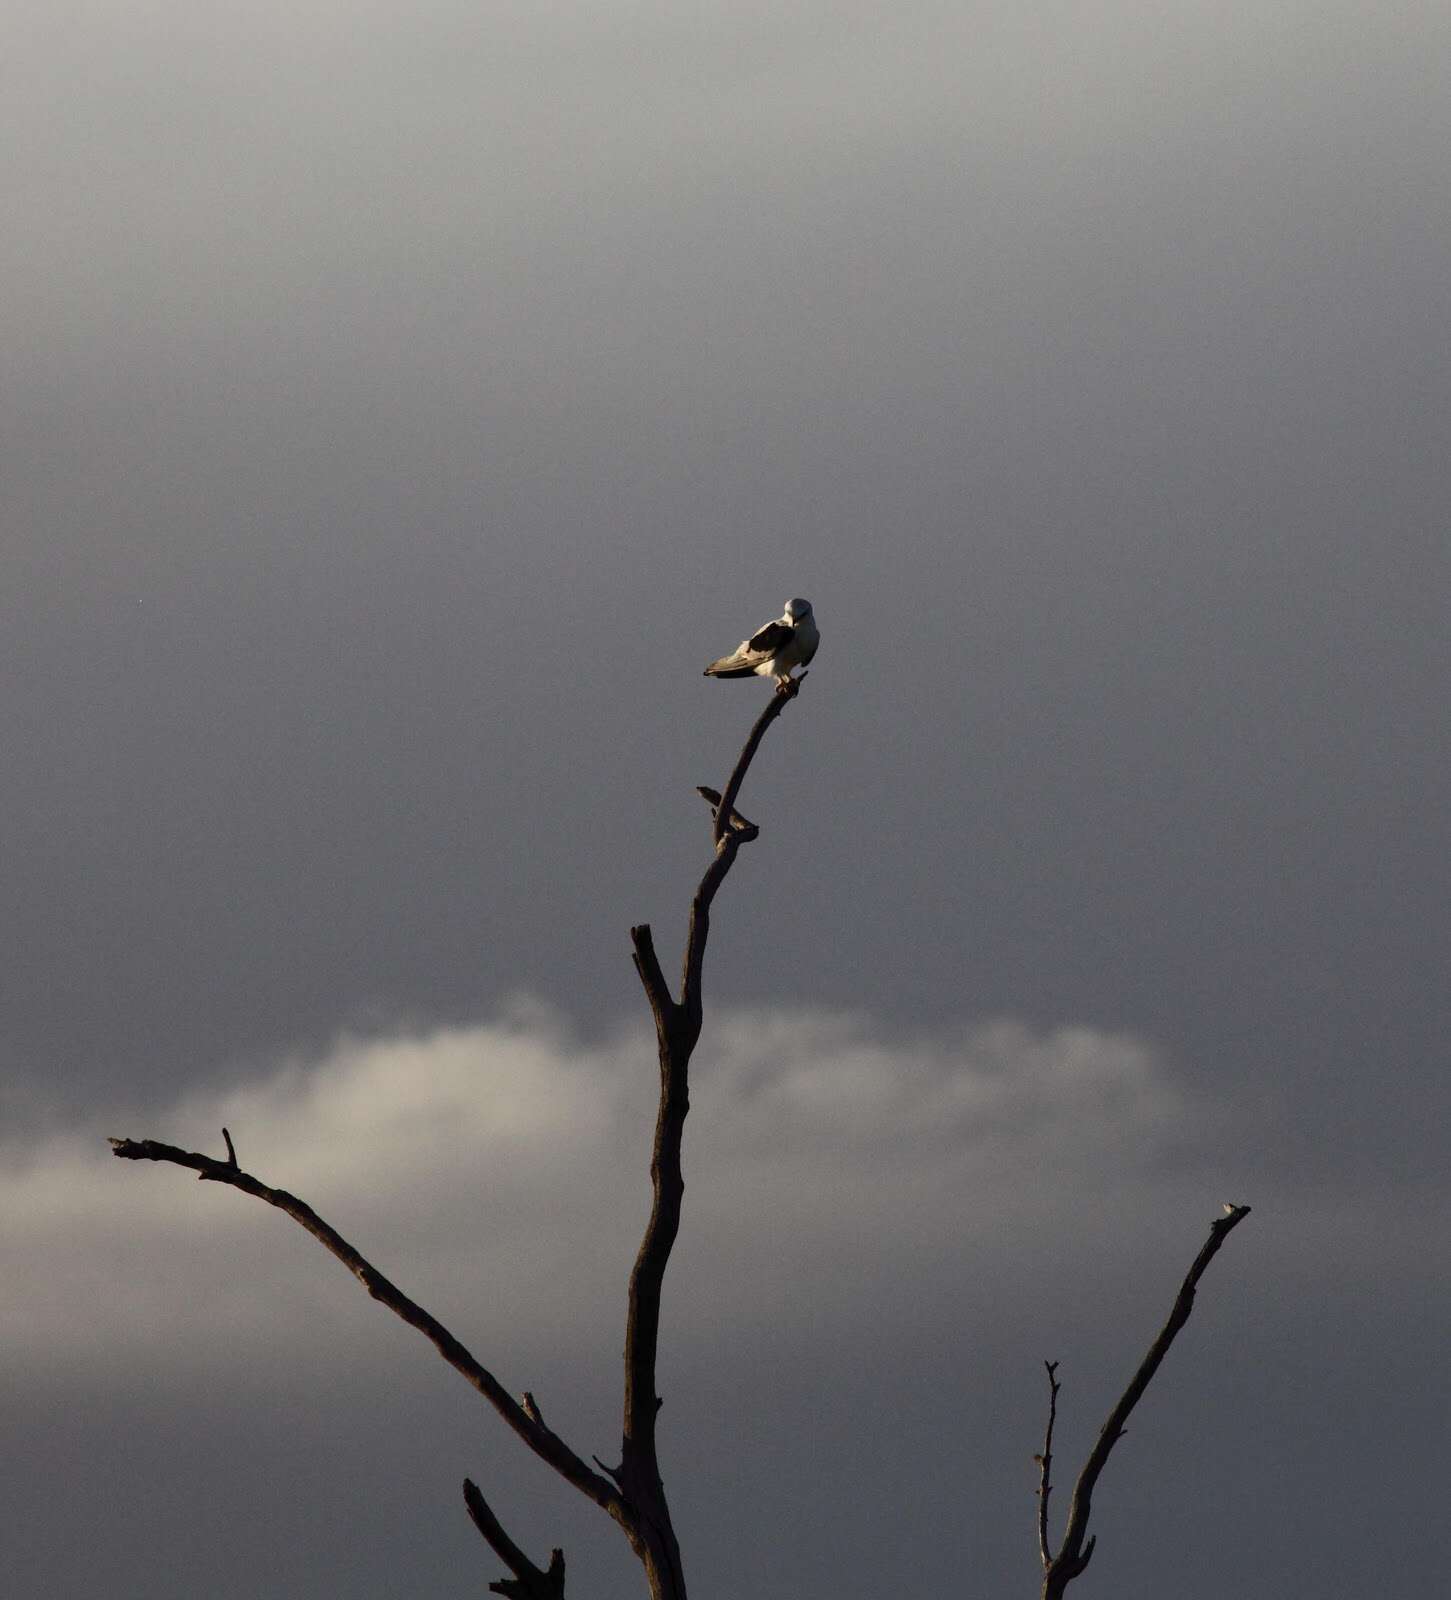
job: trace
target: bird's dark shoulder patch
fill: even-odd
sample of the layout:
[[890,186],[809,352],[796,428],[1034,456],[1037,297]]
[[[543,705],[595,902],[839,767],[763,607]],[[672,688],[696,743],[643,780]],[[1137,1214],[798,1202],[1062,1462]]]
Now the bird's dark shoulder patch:
[[778,621],[768,624],[749,640],[750,649],[758,651],[775,651],[790,641],[795,636],[795,629],[790,625]]

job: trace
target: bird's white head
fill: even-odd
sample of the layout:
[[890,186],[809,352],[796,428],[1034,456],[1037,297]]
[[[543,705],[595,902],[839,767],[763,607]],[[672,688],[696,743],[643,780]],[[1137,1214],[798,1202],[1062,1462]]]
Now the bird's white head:
[[784,608],[785,619],[793,623],[799,623],[803,618],[808,617],[812,614],[812,605],[808,600],[798,597],[787,601]]

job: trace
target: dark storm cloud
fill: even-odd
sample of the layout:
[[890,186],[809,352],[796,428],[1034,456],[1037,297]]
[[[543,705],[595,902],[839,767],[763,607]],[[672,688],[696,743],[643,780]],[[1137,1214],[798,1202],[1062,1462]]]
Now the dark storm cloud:
[[[702,18],[699,29],[440,12],[422,29],[379,9],[357,26],[269,14],[157,54],[166,13],[49,40],[90,60],[39,159],[52,187],[12,251],[21,286],[10,610],[21,750],[6,800],[22,836],[12,1058],[66,1073],[208,1071],[370,1008],[463,1015],[519,982],[547,990],[561,969],[592,1010],[633,1004],[597,953],[638,908],[677,903],[688,854],[676,797],[726,759],[739,700],[708,699],[693,670],[791,591],[817,591],[840,712],[815,760],[880,739],[877,809],[898,817],[877,901],[948,909],[969,885],[978,914],[880,987],[879,1003],[931,1004],[974,937],[994,944],[984,1008],[1121,1011],[1084,948],[1125,950],[1111,988],[1164,989],[1163,954],[1224,987],[1225,932],[1188,948],[1189,930],[1262,893],[1267,839],[1321,830],[1348,861],[1367,805],[1437,758],[1441,530],[1434,518],[1443,376],[1425,352],[1440,311],[1435,110],[1410,31],[1203,13],[1126,42],[1086,16],[1055,35],[991,11],[958,22],[805,12],[782,34]],[[895,940],[877,919],[791,991],[857,993]],[[1021,859],[1063,861],[1080,915],[1060,936],[1038,903],[1058,874],[1025,883]],[[1288,896],[1266,967],[1326,921],[1303,887]],[[599,842],[579,826],[580,784],[600,789],[615,832]],[[811,810],[863,779],[823,767]],[[1165,894],[1188,898],[1187,914],[1139,931]],[[1436,823],[1406,799],[1419,862]],[[1334,705],[1333,746],[1296,750]],[[153,91],[144,105],[106,87],[131,75]]]

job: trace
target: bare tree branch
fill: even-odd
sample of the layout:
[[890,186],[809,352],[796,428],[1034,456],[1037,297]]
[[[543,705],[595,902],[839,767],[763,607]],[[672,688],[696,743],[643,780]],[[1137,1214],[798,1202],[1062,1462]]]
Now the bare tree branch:
[[[701,983],[711,904],[741,845],[758,837],[759,829],[736,812],[735,800],[766,729],[798,693],[805,673],[779,687],[754,724],[722,794],[701,789],[713,807],[714,855],[692,899],[679,1002],[671,995],[647,924],[631,929],[635,965],[655,1019],[662,1088],[651,1163],[653,1206],[630,1278],[626,1334],[622,1464],[595,1472],[547,1426],[531,1392],[516,1401],[446,1328],[398,1289],[304,1201],[241,1170],[229,1130],[222,1130],[228,1154],[224,1161],[152,1140],[112,1139],[113,1152],[121,1159],[167,1162],[196,1171],[200,1179],[225,1183],[289,1214],[352,1272],[372,1296],[429,1339],[441,1356],[490,1402],[516,1434],[567,1481],[608,1512],[621,1527],[644,1565],[652,1600],[687,1600],[679,1550],[659,1472],[655,1423],[661,1402],[655,1388],[662,1281],[679,1227],[682,1195],[681,1140],[688,1104],[688,1064],[702,1027]],[[563,1600],[564,1557],[554,1550],[548,1569],[540,1570],[513,1543],[475,1485],[465,1481],[465,1503],[481,1534],[515,1576],[490,1584],[492,1591],[521,1600]]]
[[806,674],[782,682],[756,721],[715,808],[713,830],[717,850],[693,897],[683,968],[681,1004],[689,1031],[689,1046],[692,1050],[701,1028],[703,1015],[703,961],[709,930],[709,914],[714,897],[734,861],[739,846],[756,838],[760,830],[749,825],[744,829],[734,829],[735,802],[755,754],[767,728],[796,697]]
[[500,1579],[489,1584],[490,1591],[518,1600],[564,1600],[565,1559],[561,1549],[553,1549],[547,1570],[540,1570],[513,1542],[474,1483],[466,1479],[462,1487],[467,1509],[479,1532],[514,1575],[513,1579]]
[[590,1469],[558,1436],[545,1426],[535,1407],[533,1415],[517,1402],[447,1329],[397,1288],[306,1203],[286,1191],[270,1187],[237,1166],[228,1135],[229,1160],[223,1161],[151,1140],[110,1139],[114,1154],[122,1159],[166,1162],[197,1171],[199,1179],[225,1183],[284,1212],[301,1225],[358,1278],[370,1295],[428,1338],[445,1361],[493,1405],[513,1431],[537,1454],[577,1489],[618,1519],[620,1495],[616,1487]]
[[[659,1469],[656,1429],[661,1400],[655,1389],[663,1278],[679,1231],[683,1193],[681,1154],[684,1123],[689,1110],[688,1067],[701,1032],[703,970],[712,904],[742,845],[758,838],[760,829],[740,813],[735,802],[766,730],[798,693],[805,674],[781,684],[755,722],[722,793],[701,785],[698,791],[711,805],[714,854],[693,895],[678,1000],[671,994],[647,924],[631,928],[635,966],[655,1018],[661,1085],[651,1164],[652,1208],[628,1284],[621,1465],[611,1469],[595,1455],[595,1472],[549,1428],[531,1391],[516,1401],[446,1328],[403,1293],[306,1203],[242,1170],[230,1130],[224,1129],[225,1161],[155,1141],[113,1138],[113,1153],[121,1159],[165,1162],[194,1170],[201,1180],[225,1183],[288,1214],[350,1270],[372,1296],[424,1335],[537,1455],[618,1522],[645,1567],[651,1600],[687,1600],[681,1558]],[[1197,1284],[1228,1235],[1250,1211],[1248,1206],[1226,1205],[1183,1281],[1167,1321],[1108,1417],[1074,1487],[1063,1541],[1055,1557],[1049,1538],[1049,1509],[1058,1383],[1056,1362],[1045,1362],[1050,1398],[1039,1477],[1038,1542],[1044,1573],[1043,1600],[1059,1600],[1093,1556],[1096,1539],[1087,1533],[1093,1491],[1125,1424],[1192,1311]],[[472,1480],[464,1480],[464,1502],[479,1532],[513,1575],[490,1583],[490,1590],[511,1600],[564,1600],[565,1559],[558,1548],[542,1570],[513,1542]]]
[[1056,1417],[1056,1399],[1061,1386],[1056,1379],[1057,1362],[1044,1362],[1050,1388],[1050,1400],[1043,1452],[1036,1460],[1040,1467],[1039,1506],[1038,1514],[1040,1555],[1045,1573],[1050,1568],[1052,1561],[1048,1532],[1048,1505],[1051,1489],[1052,1442]]
[[677,1009],[655,951],[651,928],[646,924],[631,928],[630,933],[634,951],[634,963],[651,1006],[658,1031],[670,1025]]
[[755,722],[722,793],[701,789],[713,807],[714,855],[693,897],[683,965],[681,998],[676,1002],[665,987],[648,925],[631,929],[636,965],[656,1023],[661,1088],[651,1163],[652,1207],[629,1283],[625,1352],[625,1385],[622,1458],[619,1480],[632,1509],[638,1514],[651,1600],[686,1600],[685,1580],[658,1463],[656,1423],[661,1401],[655,1390],[662,1281],[679,1228],[683,1190],[681,1151],[684,1123],[689,1108],[688,1065],[703,1024],[702,979],[711,905],[741,846],[760,833],[735,810],[735,800],[767,728],[799,692],[800,678],[780,686]]
[[785,705],[797,695],[807,673],[803,671],[795,678],[782,681],[754,726],[730,776],[718,805],[715,823],[715,835],[718,841],[729,829],[738,793],[761,740],[768,726],[784,709]]
[[1088,1566],[1097,1540],[1087,1532],[1092,1496],[1099,1477],[1117,1441],[1124,1435],[1127,1421],[1193,1309],[1196,1285],[1232,1230],[1250,1213],[1250,1206],[1226,1204],[1225,1215],[1212,1222],[1209,1236],[1186,1275],[1168,1318],[1119,1400],[1110,1411],[1075,1485],[1069,1509],[1068,1522],[1058,1555],[1048,1563],[1042,1593],[1043,1600],[1060,1600],[1068,1584]]

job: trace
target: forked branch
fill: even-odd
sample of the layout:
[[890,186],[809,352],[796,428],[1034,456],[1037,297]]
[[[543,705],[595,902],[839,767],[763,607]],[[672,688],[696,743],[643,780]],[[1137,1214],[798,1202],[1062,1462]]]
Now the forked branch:
[[648,1548],[643,1556],[653,1600],[685,1600],[685,1581],[658,1463],[656,1425],[661,1399],[655,1391],[662,1282],[679,1228],[683,1190],[681,1152],[684,1122],[689,1109],[688,1066],[703,1025],[702,981],[711,905],[741,846],[759,836],[759,829],[736,811],[736,798],[767,728],[799,692],[800,678],[782,684],[757,718],[722,793],[702,787],[699,791],[712,805],[714,854],[693,896],[678,1000],[671,996],[647,925],[631,929],[635,965],[655,1019],[661,1086],[651,1163],[652,1207],[630,1279],[625,1348],[625,1393],[620,1483],[632,1507],[640,1514]]
[[564,1600],[565,1561],[562,1549],[553,1549],[547,1570],[538,1568],[511,1539],[474,1483],[466,1479],[463,1485],[464,1499],[470,1516],[479,1532],[514,1575],[513,1579],[501,1579],[489,1583],[489,1590],[515,1600]]
[[1168,1318],[1126,1388],[1110,1412],[1074,1486],[1062,1545],[1055,1557],[1049,1554],[1046,1511],[1048,1467],[1058,1384],[1054,1375],[1057,1363],[1049,1363],[1050,1408],[1040,1487],[1039,1527],[1044,1569],[1043,1600],[1060,1600],[1068,1584],[1088,1566],[1097,1540],[1087,1532],[1093,1491],[1115,1445],[1125,1432],[1128,1419],[1192,1311],[1198,1282],[1232,1230],[1250,1213],[1250,1206],[1226,1204],[1225,1215],[1212,1222],[1209,1236],[1183,1281]]

